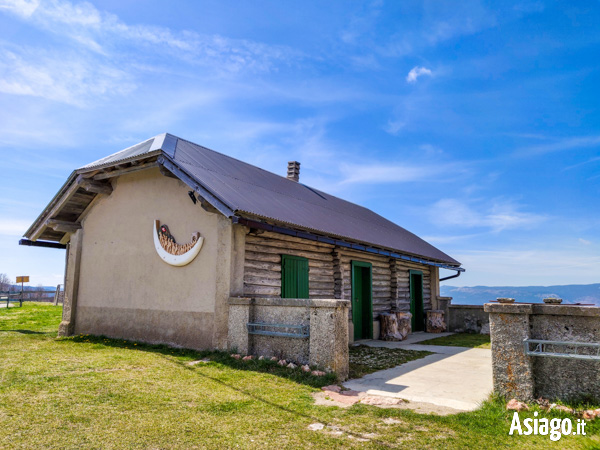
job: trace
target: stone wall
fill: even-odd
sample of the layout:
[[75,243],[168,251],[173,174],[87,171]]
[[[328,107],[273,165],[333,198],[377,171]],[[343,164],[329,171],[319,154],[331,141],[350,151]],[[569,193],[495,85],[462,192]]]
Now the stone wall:
[[[335,371],[342,380],[348,377],[348,315],[349,301],[337,299],[296,299],[235,297],[229,299],[229,348],[244,354],[269,357],[274,356],[284,359],[290,359],[302,364],[308,364]],[[304,338],[248,334],[247,323],[302,325],[308,326],[309,336]]]
[[496,392],[507,397],[514,397],[525,401],[540,397],[556,400],[568,401],[581,399],[586,397],[600,400],[600,361],[542,356],[526,356],[524,348],[523,339],[536,339],[554,341],[594,343],[600,343],[600,308],[568,305],[522,304],[489,304],[484,305],[484,310],[489,313],[490,319],[494,388]]
[[484,311],[484,305],[454,305],[452,304],[448,306],[447,321],[448,331],[460,333],[462,332],[471,333],[489,334],[489,314]]

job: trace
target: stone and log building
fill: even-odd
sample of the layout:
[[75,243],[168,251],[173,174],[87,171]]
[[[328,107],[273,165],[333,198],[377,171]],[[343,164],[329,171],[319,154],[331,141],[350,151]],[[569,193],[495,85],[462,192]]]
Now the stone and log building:
[[[64,310],[60,335],[92,334],[200,349],[233,347],[246,351],[262,351],[257,342],[290,338],[297,360],[324,347],[341,348],[353,339],[378,338],[378,315],[393,311],[412,311],[413,330],[423,330],[426,310],[440,309],[439,268],[461,271],[460,263],[408,231],[365,208],[299,183],[299,163],[291,162],[285,178],[169,134],[162,134],[75,170],[25,234],[24,245],[67,248]],[[327,335],[337,342],[331,346]]]

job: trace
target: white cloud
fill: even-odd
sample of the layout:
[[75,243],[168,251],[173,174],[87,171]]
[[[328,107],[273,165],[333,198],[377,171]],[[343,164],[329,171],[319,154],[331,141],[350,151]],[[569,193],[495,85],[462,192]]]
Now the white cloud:
[[454,235],[438,235],[422,236],[423,239],[428,242],[435,245],[447,244],[459,242],[478,237],[482,235],[482,233],[475,233],[477,234]]
[[18,48],[10,49],[0,47],[0,92],[16,95],[34,96],[78,106],[84,106],[89,98],[116,96],[123,95],[133,90],[135,86],[127,73],[108,64],[97,63],[79,55],[42,51],[28,48]]
[[438,156],[443,154],[444,152],[440,147],[430,144],[423,144],[419,146],[419,149],[424,152],[427,156]]
[[407,182],[420,180],[431,176],[433,168],[403,165],[382,165],[378,164],[364,165],[344,164],[340,167],[343,177],[343,183],[371,183],[394,182]]
[[416,66],[412,69],[411,69],[406,78],[407,83],[415,83],[419,77],[424,75],[431,76],[432,76],[432,72],[431,70],[424,67],[420,67]]
[[23,220],[11,219],[0,219],[0,235],[9,236],[22,236],[27,230],[31,224],[31,222]]
[[[416,21],[412,24],[404,24],[402,31],[393,34],[389,42],[382,46],[376,47],[376,51],[384,57],[401,57],[419,52],[428,47],[434,47],[443,42],[474,34],[484,29],[496,26],[497,22],[493,12],[482,5],[480,0],[464,0],[460,2],[421,2],[423,13],[420,20]],[[411,15],[414,5],[404,2],[396,2],[401,5],[406,3],[407,13]]]
[[406,126],[406,122],[403,120],[389,120],[386,126],[384,127],[385,131],[393,135],[397,134]]
[[456,199],[448,199],[440,199],[431,207],[430,214],[432,223],[456,226],[467,228],[475,228],[479,227],[488,228],[492,231],[499,232],[508,229],[512,229],[531,228],[546,220],[545,216],[537,214],[519,211],[517,207],[509,202],[494,202],[488,207],[481,211],[476,210],[466,203]]
[[436,182],[449,180],[456,176],[462,176],[470,170],[465,164],[447,163],[442,162],[417,164],[382,163],[371,164],[344,164],[340,165],[340,171],[342,175],[342,184],[353,183],[387,183],[402,182],[429,181]]
[[42,29],[68,37],[95,53],[113,56],[126,50],[125,46],[133,46],[136,59],[140,57],[139,46],[151,46],[151,54],[162,53],[169,58],[174,56],[194,64],[209,65],[224,72],[237,72],[243,69],[258,71],[267,71],[272,69],[275,61],[289,61],[299,56],[297,52],[283,46],[269,45],[241,39],[232,39],[217,35],[206,35],[187,30],[175,33],[170,28],[147,25],[130,25],[123,22],[115,15],[101,11],[91,4],[86,2],[76,4],[66,0],[57,0],[45,2],[33,2],[25,0],[0,0],[0,11],[4,9]]
[[371,32],[375,28],[383,6],[383,1],[379,0],[375,0],[364,5],[350,18],[348,26],[343,31],[340,36],[341,40],[347,44],[355,44],[360,41],[360,39]]
[[587,246],[592,244],[592,242],[588,240],[581,238],[579,238],[578,241],[582,244]]
[[596,147],[600,147],[600,136],[580,136],[578,137],[572,137],[559,140],[553,143],[533,146],[520,149],[515,153],[519,156],[534,156],[574,149]]
[[2,9],[9,10],[14,13],[18,15],[26,18],[31,16],[36,10],[40,4],[40,0],[2,0],[0,3],[0,10]]
[[500,250],[490,250],[459,252],[453,252],[452,256],[461,262],[466,269],[465,274],[456,280],[452,280],[454,285],[473,285],[472,280],[477,280],[476,284],[491,286],[521,286],[575,284],[589,284],[598,282],[598,267],[600,263],[600,256],[591,252],[586,254],[575,248],[551,248],[545,249],[536,249],[524,250],[520,248],[512,248]]
[[[81,107],[87,106],[96,100],[101,102],[113,96],[122,96],[134,90],[147,73],[163,75],[183,75],[188,79],[233,79],[242,72],[260,73],[277,70],[300,60],[303,56],[288,47],[264,44],[242,39],[231,39],[223,36],[202,34],[192,31],[173,31],[169,28],[125,23],[115,15],[107,13],[86,2],[77,3],[66,0],[56,0],[44,2],[21,0],[0,0],[0,13],[9,14],[38,29],[67,38],[58,50],[41,40],[33,47],[11,45],[0,40],[0,92],[14,95],[39,97]],[[198,65],[207,69],[198,71]]]
[[568,166],[563,169],[563,171],[569,170],[586,165],[591,163],[600,162],[600,156],[596,157],[593,157],[585,161],[572,165]]

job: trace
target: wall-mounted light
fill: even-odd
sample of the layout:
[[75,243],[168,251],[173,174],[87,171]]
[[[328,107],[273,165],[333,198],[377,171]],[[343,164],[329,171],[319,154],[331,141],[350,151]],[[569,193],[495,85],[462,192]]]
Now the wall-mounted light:
[[195,205],[197,202],[196,195],[195,197],[194,191],[189,191],[188,194],[191,199],[192,200]]

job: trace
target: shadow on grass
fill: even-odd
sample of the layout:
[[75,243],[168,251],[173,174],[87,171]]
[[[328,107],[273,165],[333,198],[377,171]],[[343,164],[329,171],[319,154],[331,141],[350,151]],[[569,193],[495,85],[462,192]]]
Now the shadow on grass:
[[42,332],[30,330],[19,329],[16,329],[12,330],[0,330],[0,332],[14,332],[24,334],[44,335],[51,335],[57,333],[55,332]]
[[[285,378],[295,382],[317,388],[334,383],[336,379],[336,375],[332,373],[321,376],[315,376],[300,370],[279,366],[276,361],[264,360],[256,360],[244,361],[232,357],[229,352],[211,350],[199,351],[181,348],[174,348],[163,345],[154,345],[99,336],[80,335],[76,336],[56,339],[60,342],[70,341],[87,344],[99,344],[107,347],[141,351],[154,353],[169,357],[169,361],[174,362],[179,366],[194,373],[199,376],[233,390],[248,397],[294,416],[300,417],[332,427],[339,428],[339,426],[330,423],[322,418],[281,405],[261,396],[198,370],[204,364],[190,365],[189,362],[205,359],[238,370],[266,373]],[[347,435],[387,447],[389,444],[358,432],[351,432],[344,428]],[[181,358],[186,358],[186,360],[178,359],[173,361],[172,357]],[[359,409],[365,405],[355,405]]]
[[[159,344],[155,345],[125,340],[110,338],[102,336],[81,335],[57,339],[61,341],[67,341],[100,344],[108,347],[130,349],[160,354],[166,356],[186,359],[177,361],[186,367],[191,368],[187,363],[204,359],[238,370],[266,373],[288,379],[297,383],[310,386],[315,388],[319,388],[336,382],[336,376],[333,372],[322,376],[316,376],[299,368],[293,369],[278,365],[277,361],[253,359],[249,361],[244,361],[232,357],[230,352],[214,350],[196,350],[171,347]],[[318,368],[312,367],[313,370]]]

